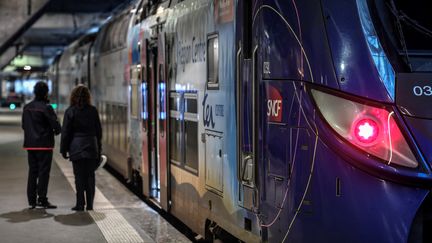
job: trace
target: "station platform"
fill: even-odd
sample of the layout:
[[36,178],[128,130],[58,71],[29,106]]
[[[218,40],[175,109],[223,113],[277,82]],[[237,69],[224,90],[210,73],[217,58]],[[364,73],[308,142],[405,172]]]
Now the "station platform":
[[98,170],[96,174],[96,193],[94,205],[94,211],[84,212],[76,212],[71,210],[75,203],[74,180],[71,163],[61,157],[56,147],[53,160],[48,191],[48,198],[51,203],[57,205],[58,209],[28,209],[26,191],[28,167],[27,162],[27,153],[22,148],[23,133],[21,129],[19,113],[11,113],[10,117],[2,113],[0,120],[0,242],[4,243],[39,242],[43,243],[76,242],[176,242],[189,242],[191,241],[178,231],[161,216],[126,188],[115,178],[104,169]]

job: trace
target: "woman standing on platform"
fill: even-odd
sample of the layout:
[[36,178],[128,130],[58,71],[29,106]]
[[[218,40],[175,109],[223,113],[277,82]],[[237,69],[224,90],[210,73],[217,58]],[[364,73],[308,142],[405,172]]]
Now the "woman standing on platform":
[[83,85],[79,85],[72,90],[70,101],[70,105],[66,111],[64,117],[61,135],[61,145],[60,152],[65,159],[69,158],[72,162],[75,179],[76,193],[76,205],[71,209],[77,211],[83,211],[86,204],[86,210],[93,210],[93,202],[95,191],[95,170],[99,164],[101,152],[101,145],[102,131],[99,117],[97,109],[91,105],[91,96],[88,88]]

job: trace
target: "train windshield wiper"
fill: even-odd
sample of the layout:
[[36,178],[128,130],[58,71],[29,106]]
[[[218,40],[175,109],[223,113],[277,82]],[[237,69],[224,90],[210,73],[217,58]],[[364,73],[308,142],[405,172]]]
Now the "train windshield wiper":
[[402,26],[401,22],[401,18],[400,18],[398,9],[397,9],[395,4],[393,0],[390,0],[390,1],[387,5],[391,12],[395,18],[395,20],[397,27],[397,32],[400,38],[400,43],[403,49],[403,53],[405,56],[405,60],[410,69],[411,70],[412,70],[412,66],[409,59],[408,49],[406,44],[405,37]]
[[395,35],[398,37],[401,49],[398,52],[403,58],[412,72],[421,69],[426,70],[430,70],[432,65],[431,56],[432,58],[432,49],[430,44],[432,40],[432,18],[427,10],[425,10],[426,6],[423,1],[415,1],[408,3],[401,0],[387,0],[386,5],[390,14],[393,18],[394,28]]

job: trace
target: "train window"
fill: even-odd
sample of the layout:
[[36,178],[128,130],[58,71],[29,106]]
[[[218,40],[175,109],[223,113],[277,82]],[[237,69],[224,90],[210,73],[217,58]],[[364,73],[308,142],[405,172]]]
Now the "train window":
[[197,100],[195,99],[186,99],[185,102],[186,102],[185,105],[185,112],[192,113],[197,113],[198,106],[197,105]]
[[121,117],[120,111],[121,113],[121,108],[119,105],[115,105],[115,123],[114,128],[115,144],[115,148],[120,149],[120,143],[121,145],[120,139],[121,141],[120,135],[121,119],[120,121]]
[[196,173],[198,170],[198,123],[197,121],[193,121],[185,120],[185,152],[185,164],[189,170],[191,169]]
[[116,106],[113,104],[111,104],[112,117],[111,118],[111,129],[112,141],[111,145],[115,147],[116,145]]
[[104,127],[105,141],[108,145],[109,141],[109,113],[110,115],[109,110],[109,105],[105,103],[105,107],[104,112],[105,116],[104,117],[104,124],[105,122]]
[[[105,29],[103,33],[104,38],[101,38],[101,43],[100,52],[103,53],[108,49],[107,46],[108,45],[107,42],[106,38],[107,34],[107,29]],[[95,62],[95,66],[97,66],[97,62]]]
[[165,70],[164,65],[160,64],[159,67],[159,88],[158,86],[159,92],[159,118],[161,134],[165,132],[165,123],[161,121],[167,120],[166,119],[167,114],[166,109],[166,89],[165,74],[164,76]]
[[139,87],[138,80],[140,80],[140,72],[141,70],[136,68],[132,68],[131,73],[131,84],[130,93],[131,91],[130,98],[130,113],[132,118],[138,119],[139,117]]
[[170,95],[170,100],[169,102],[170,110],[175,111],[180,111],[180,102],[181,98],[179,93],[173,92],[171,92]]
[[132,83],[131,86],[131,117],[134,118],[138,118],[138,94],[138,88],[136,83]]
[[172,163],[179,165],[181,165],[182,157],[182,152],[181,154],[182,148],[182,123],[179,116],[178,117],[174,116],[171,116],[170,121],[170,139],[169,137],[170,144],[169,148],[170,152],[170,158]]
[[119,40],[119,47],[125,47],[126,42],[127,38],[127,33],[130,16],[130,15],[125,14],[127,15],[123,15],[121,20],[119,23],[120,27],[119,34],[118,42]]
[[126,16],[122,22],[122,31],[120,36],[121,36],[120,40],[121,44],[120,42],[121,47],[125,47],[127,42],[127,35],[129,20],[128,22],[129,18]]
[[120,108],[117,104],[115,107],[115,140],[115,146],[116,148],[120,148]]
[[102,138],[105,143],[106,141],[106,134],[105,136],[106,132],[105,125],[106,125],[105,118],[105,106],[103,102],[99,102],[99,106],[98,108],[100,116],[101,123],[102,127],[102,132],[103,136]]
[[111,104],[111,110],[112,114],[111,121],[111,129],[112,141],[111,145],[115,147],[116,145],[116,106],[113,104]]
[[[147,131],[148,110],[148,91],[147,84],[145,81],[141,83],[141,96],[142,94],[141,100],[142,104],[141,111],[142,112],[141,117],[143,121],[142,120],[142,124],[144,131]],[[144,72],[145,74],[145,70],[144,68]]]
[[175,92],[170,92],[170,100],[169,104],[170,108],[170,116],[169,137],[170,145],[169,147],[170,161],[176,165],[181,166],[182,160],[182,151],[183,143],[182,134],[182,130],[183,125],[181,117],[181,103],[182,97],[181,93]]
[[219,74],[219,65],[218,36],[217,34],[213,34],[208,37],[207,46],[207,88],[210,89],[218,89],[219,87],[218,72]]
[[116,148],[117,148],[117,105],[114,105],[113,103],[112,108],[112,129],[113,141],[112,145]]
[[116,141],[116,148],[121,149],[121,109],[120,105],[117,105],[116,108]]
[[106,122],[107,140],[108,144],[112,144],[111,137],[112,139],[112,132],[111,128],[112,120],[112,113],[111,104],[106,104],[107,124]]
[[112,104],[110,104],[110,120],[109,127],[110,139],[110,143],[113,147],[114,145],[115,138],[114,135],[114,123],[115,119],[114,114],[115,116],[114,111],[114,105]]
[[197,93],[185,93],[184,96],[185,107],[184,111],[185,135],[184,133],[185,139],[185,166],[190,170],[196,173],[198,172],[198,123],[197,108],[198,110],[197,103]]
[[126,152],[127,150],[127,127],[128,123],[126,122],[128,122],[127,117],[127,106],[124,106],[123,109],[123,151]]
[[122,28],[121,23],[123,22],[119,21],[116,21],[112,30],[111,35],[112,41],[112,45],[111,50],[116,49],[121,46],[121,31],[122,33],[121,26]]
[[143,20],[147,17],[148,13],[148,5],[146,6],[143,5],[141,9],[140,10],[140,15],[139,20]]
[[110,104],[110,114],[109,127],[110,141],[110,145],[114,145],[114,105],[112,104]]
[[103,106],[102,121],[102,129],[103,139],[104,143],[108,144],[109,140],[108,139],[108,129],[107,131],[108,125],[107,126],[108,120],[108,106],[104,101]]
[[112,45],[111,42],[112,44],[111,32],[112,34],[113,23],[110,23],[106,28],[104,33],[104,37],[101,50],[102,53],[107,52],[109,51]]
[[123,151],[124,137],[124,108],[121,104],[119,107],[119,148],[122,152]]
[[170,132],[170,157],[172,163],[192,173],[197,174],[198,172],[198,143],[199,137],[198,137],[197,94],[193,92],[170,92],[170,124],[169,128]]

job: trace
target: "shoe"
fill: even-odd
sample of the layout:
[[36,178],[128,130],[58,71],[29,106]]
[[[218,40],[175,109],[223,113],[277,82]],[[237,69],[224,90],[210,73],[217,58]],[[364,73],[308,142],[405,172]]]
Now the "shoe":
[[72,208],[71,209],[71,210],[76,211],[84,211],[84,207],[76,206]]
[[86,207],[87,212],[88,211],[92,211],[93,209],[93,207]]
[[30,209],[31,210],[36,208],[36,205],[35,204],[31,204],[31,206],[30,204],[28,209]]
[[56,209],[57,207],[57,206],[52,204],[48,201],[44,202],[39,202],[38,205],[39,206],[46,209]]

